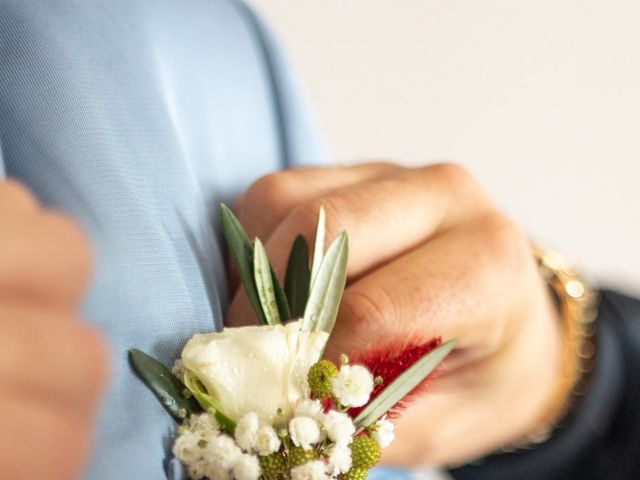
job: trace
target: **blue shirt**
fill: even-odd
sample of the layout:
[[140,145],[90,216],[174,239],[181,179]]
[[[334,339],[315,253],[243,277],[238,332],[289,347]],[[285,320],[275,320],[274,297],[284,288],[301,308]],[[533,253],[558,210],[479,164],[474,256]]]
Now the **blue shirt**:
[[127,349],[137,347],[171,365],[186,340],[195,333],[220,328],[228,296],[216,217],[219,201],[228,200],[262,174],[291,165],[326,163],[325,151],[306,109],[302,108],[295,80],[268,32],[244,4],[231,0],[2,0],[0,12],[0,171],[25,183],[45,205],[65,212],[82,224],[95,249],[96,275],[84,308],[84,317],[105,335],[110,349],[113,376],[100,412],[92,457],[84,478],[158,480],[179,470],[168,454],[175,424],[131,371],[127,361]]

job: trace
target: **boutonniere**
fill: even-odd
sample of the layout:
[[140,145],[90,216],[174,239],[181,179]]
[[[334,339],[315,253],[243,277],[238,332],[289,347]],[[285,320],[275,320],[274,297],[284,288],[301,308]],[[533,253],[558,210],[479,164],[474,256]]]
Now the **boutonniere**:
[[323,358],[323,352],[334,327],[346,281],[348,250],[347,233],[340,233],[325,250],[325,212],[319,212],[312,257],[305,238],[299,235],[293,243],[283,284],[277,278],[259,238],[251,242],[233,212],[221,205],[221,227],[250,303],[260,325],[225,329],[220,332],[194,335],[187,343],[171,371],[159,362],[138,350],[129,351],[134,370],[179,424],[172,451],[185,466],[191,479],[282,480],[312,480],[331,479],[364,480],[368,471],[379,461],[381,448],[387,447],[394,439],[393,418],[451,350],[453,341],[442,344],[438,338],[422,344],[377,346],[350,359],[342,354],[338,363]]

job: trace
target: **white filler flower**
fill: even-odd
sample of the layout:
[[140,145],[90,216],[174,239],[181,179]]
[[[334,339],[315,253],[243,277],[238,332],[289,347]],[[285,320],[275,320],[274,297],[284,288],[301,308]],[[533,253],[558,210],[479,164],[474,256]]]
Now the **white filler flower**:
[[394,424],[385,418],[384,418],[376,423],[375,428],[372,435],[373,439],[379,444],[381,448],[385,448],[389,446],[393,441],[395,439]]
[[347,445],[352,442],[355,431],[356,430],[352,420],[347,414],[332,410],[323,417],[323,427],[330,439],[335,443]]
[[243,454],[237,461],[232,470],[234,480],[258,480],[261,473],[259,462],[257,457],[253,455]]
[[257,439],[259,427],[259,420],[258,415],[254,412],[248,412],[238,420],[234,433],[234,437],[238,446],[249,453],[255,446]]
[[281,441],[274,428],[264,425],[259,429],[256,440],[255,449],[260,456],[266,456],[278,451],[281,445]]
[[360,365],[343,365],[336,377],[332,381],[333,390],[335,395],[341,404],[348,407],[360,407],[366,404],[374,387],[374,378],[370,371],[366,368]]
[[292,468],[290,472],[291,480],[326,480],[329,478],[325,470],[325,464],[321,461],[311,461],[302,465]]
[[321,438],[321,432],[317,422],[309,417],[295,417],[289,421],[289,433],[295,446],[301,447],[306,450],[310,449],[312,444],[319,442]]
[[345,444],[335,444],[328,450],[327,465],[330,473],[334,476],[348,472],[352,466],[352,457],[350,448]]
[[294,406],[302,399],[308,397],[306,375],[310,366],[319,360],[328,338],[328,333],[319,331],[312,332],[300,330],[300,321],[285,325],[226,328],[221,332],[195,335],[183,349],[182,358],[185,367],[194,373],[204,385],[211,396],[215,398],[221,411],[235,421],[244,414],[253,411],[267,424],[274,424],[278,409],[282,409],[286,417],[290,417]]

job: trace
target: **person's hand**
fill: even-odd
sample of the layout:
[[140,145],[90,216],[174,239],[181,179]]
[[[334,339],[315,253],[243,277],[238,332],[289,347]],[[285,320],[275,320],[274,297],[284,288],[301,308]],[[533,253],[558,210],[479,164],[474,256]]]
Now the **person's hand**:
[[0,477],[15,480],[31,479],[66,480],[77,477],[87,458],[95,407],[106,377],[106,356],[102,341],[98,335],[80,322],[76,311],[86,289],[91,267],[91,256],[87,241],[72,221],[58,214],[41,209],[26,189],[12,181],[0,181],[0,416],[2,420],[0,434]]
[[[263,238],[268,254],[281,278],[294,236],[301,231],[311,244],[319,206],[326,208],[328,239],[346,229],[350,244],[348,283],[328,353],[333,356],[343,352],[348,354],[382,342],[432,338],[457,339],[456,347],[428,391],[398,419],[396,441],[383,452],[383,463],[405,466],[429,464],[453,464],[468,461],[518,439],[536,430],[553,394],[560,365],[560,332],[553,306],[531,255],[526,238],[519,229],[496,209],[476,182],[460,166],[444,164],[412,169],[389,164],[371,164],[348,168],[302,169],[267,175],[256,182],[236,201],[237,214],[251,236]],[[231,324],[247,324],[254,318],[242,293],[236,295],[227,318]]]

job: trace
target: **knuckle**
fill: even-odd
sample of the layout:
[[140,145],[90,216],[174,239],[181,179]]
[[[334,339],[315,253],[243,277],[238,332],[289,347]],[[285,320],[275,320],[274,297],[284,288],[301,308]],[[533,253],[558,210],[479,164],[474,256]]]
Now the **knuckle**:
[[467,168],[457,163],[441,163],[424,168],[427,176],[433,175],[438,181],[444,185],[446,189],[474,200],[474,202],[478,201],[482,204],[487,203],[488,199],[484,191],[481,186],[467,169]]
[[458,163],[452,162],[445,162],[443,163],[439,163],[426,168],[429,169],[442,179],[452,183],[464,183],[472,181],[474,180],[470,173],[465,167]]
[[380,288],[358,288],[354,286],[345,293],[341,306],[341,317],[343,322],[348,323],[349,327],[349,333],[359,340],[372,339],[372,332],[383,332],[385,328],[392,327],[397,324],[397,315],[393,300],[387,292]]
[[286,199],[290,198],[293,188],[293,184],[290,172],[276,172],[264,175],[254,182],[248,189],[245,195],[244,202],[248,204],[263,205],[268,204],[272,207],[286,203]]
[[516,224],[500,214],[494,214],[485,219],[483,223],[483,230],[486,236],[485,244],[490,254],[491,258],[499,260],[499,264],[509,273],[515,275],[519,275],[527,264],[532,262],[532,258],[528,241],[526,235]]

